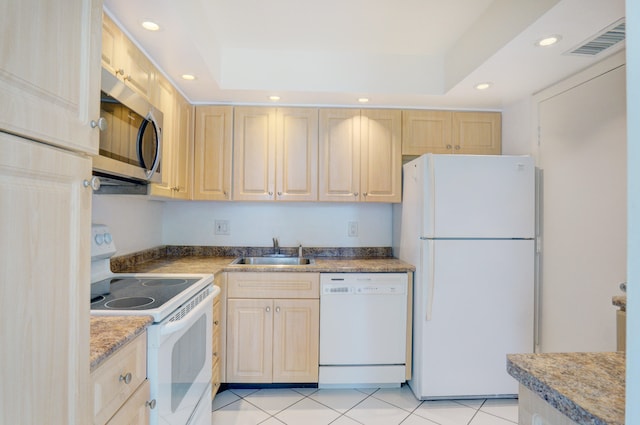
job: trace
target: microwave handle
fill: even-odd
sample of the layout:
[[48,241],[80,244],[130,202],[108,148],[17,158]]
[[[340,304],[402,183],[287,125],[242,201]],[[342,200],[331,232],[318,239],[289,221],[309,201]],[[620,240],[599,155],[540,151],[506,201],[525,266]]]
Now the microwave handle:
[[145,170],[145,174],[148,180],[150,180],[157,170],[160,161],[159,161],[162,149],[162,130],[156,125],[156,121],[153,118],[151,114],[146,118],[152,121],[153,127],[156,127],[156,132],[158,136],[158,144],[155,157],[154,159],[153,166],[150,170]]

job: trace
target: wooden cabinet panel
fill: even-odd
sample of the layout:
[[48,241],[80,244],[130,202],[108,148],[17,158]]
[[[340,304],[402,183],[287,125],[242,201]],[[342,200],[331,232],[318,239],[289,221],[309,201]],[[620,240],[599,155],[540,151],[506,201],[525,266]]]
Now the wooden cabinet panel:
[[501,114],[490,112],[454,112],[452,115],[452,144],[456,153],[473,154],[492,154],[497,155],[501,154]]
[[450,153],[452,149],[451,142],[452,116],[449,111],[413,110],[406,110],[402,112],[402,155],[421,155],[428,152],[435,153]]
[[352,202],[358,200],[360,188],[360,111],[352,109],[320,109],[320,116],[319,183],[319,200],[324,201],[341,201]]
[[279,382],[318,382],[319,308],[319,273],[261,273],[241,272],[228,274],[227,327],[227,382],[243,383],[256,382],[266,383]]
[[464,112],[421,110],[407,110],[402,113],[403,126],[402,141],[402,155],[421,155],[426,153],[449,154],[493,154],[497,155],[501,153],[501,114],[497,112]]
[[273,350],[273,382],[282,382],[289,383],[294,382],[309,383],[318,381],[319,347],[319,300],[277,299],[274,303]]
[[385,202],[392,203],[401,201],[401,112],[397,110],[367,110],[361,119],[361,189],[362,195],[361,200],[368,202]]
[[0,371],[6,391],[0,391],[0,424],[62,424],[71,425],[91,422],[89,369],[89,310],[91,189],[83,186],[83,180],[91,178],[91,160],[83,156],[0,132],[0,249],[0,310],[2,314],[2,341]]
[[234,180],[233,184],[234,200],[257,200],[306,201],[317,200],[317,148],[318,144],[317,125],[317,109],[307,108],[282,108],[236,107],[234,111]]
[[152,184],[149,191],[150,195],[176,199],[189,199],[191,192],[192,125],[192,107],[188,103],[165,78],[158,78],[157,83],[157,101],[160,109],[163,113],[162,146],[161,174],[163,182],[156,184]]
[[269,299],[228,299],[227,304],[227,382],[266,383],[271,382],[272,376],[272,367],[273,301]]
[[401,112],[396,110],[374,110],[324,109],[320,111],[319,197],[321,201],[366,202],[400,202],[401,196]]
[[143,382],[124,405],[116,413],[109,421],[106,425],[148,425],[150,420],[150,409],[148,402],[150,399],[150,385],[146,378]]
[[243,272],[236,273],[228,273],[228,298],[319,298],[319,273],[299,273],[295,272],[285,273]]
[[94,402],[94,416],[96,424],[105,424],[133,394],[141,384],[146,381],[146,358],[147,342],[145,333],[137,337],[113,355],[91,374]]
[[232,155],[232,138],[233,108],[229,106],[196,106],[195,111],[194,176],[193,200],[231,200]]
[[221,363],[221,328],[222,324],[221,317],[221,306],[220,295],[218,295],[214,301],[213,312],[213,327],[212,350],[212,392],[211,397],[214,398],[220,387],[221,383],[221,375],[220,371]]
[[102,14],[102,66],[105,70],[124,82],[124,83],[156,105],[159,103],[158,97],[159,95],[156,91],[156,77],[158,74],[153,64],[106,14]]
[[102,14],[101,0],[70,0],[61,7],[58,1],[22,0],[4,4],[0,16],[0,25],[4,34],[0,50],[0,130],[73,150],[97,154],[99,141],[98,129],[91,126],[91,122],[99,120],[100,60],[100,22]]
[[276,178],[276,199],[286,201],[316,201],[318,196],[317,182],[318,164],[318,110],[310,108],[278,108],[276,115],[277,122],[276,145],[276,162],[275,166]]
[[271,108],[249,107],[236,107],[234,111],[234,171],[233,200],[272,200],[275,192],[275,139],[276,135],[275,116],[275,109]]

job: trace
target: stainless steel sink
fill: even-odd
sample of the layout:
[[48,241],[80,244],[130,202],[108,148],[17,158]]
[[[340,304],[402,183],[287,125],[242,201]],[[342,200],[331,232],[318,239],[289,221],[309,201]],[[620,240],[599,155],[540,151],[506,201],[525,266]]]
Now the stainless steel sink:
[[235,265],[279,265],[294,266],[311,265],[315,264],[314,258],[300,257],[272,256],[265,256],[263,257],[238,257],[230,264]]

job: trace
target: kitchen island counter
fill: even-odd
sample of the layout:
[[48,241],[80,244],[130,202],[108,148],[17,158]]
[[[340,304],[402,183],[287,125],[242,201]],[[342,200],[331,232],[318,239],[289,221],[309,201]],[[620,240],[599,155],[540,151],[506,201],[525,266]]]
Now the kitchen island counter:
[[[608,353],[554,353],[532,354],[512,354],[507,356],[507,369],[510,375],[517,379],[521,385],[520,403],[523,403],[522,388],[529,391],[575,423],[580,424],[607,425],[623,425],[625,420],[625,352],[610,352]],[[523,421],[523,406],[520,406],[521,423],[530,423],[527,418]]]
[[140,334],[152,323],[152,316],[91,316],[90,323],[90,371],[94,370],[120,348]]

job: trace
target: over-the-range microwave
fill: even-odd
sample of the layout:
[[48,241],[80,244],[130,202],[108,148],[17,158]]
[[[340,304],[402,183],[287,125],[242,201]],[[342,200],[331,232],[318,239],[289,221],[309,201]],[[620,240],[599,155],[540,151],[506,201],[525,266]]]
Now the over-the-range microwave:
[[161,182],[161,155],[163,114],[146,99],[103,68],[101,86],[100,127],[99,156],[93,156],[93,174],[100,177],[102,185],[144,185],[151,182]]

